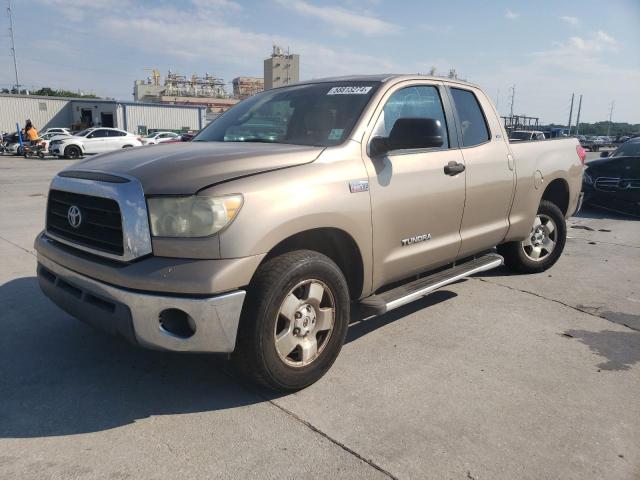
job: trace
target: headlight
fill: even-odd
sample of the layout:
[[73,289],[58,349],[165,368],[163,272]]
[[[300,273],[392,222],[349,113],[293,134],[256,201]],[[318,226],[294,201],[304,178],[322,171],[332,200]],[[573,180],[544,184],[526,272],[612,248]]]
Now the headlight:
[[583,180],[585,184],[589,185],[593,185],[593,179],[590,174],[587,168],[583,173]]
[[243,197],[239,194],[216,197],[197,196],[181,197],[152,197],[147,200],[149,211],[152,235],[162,237],[204,237],[212,235],[220,231],[232,221],[238,213],[243,203]]

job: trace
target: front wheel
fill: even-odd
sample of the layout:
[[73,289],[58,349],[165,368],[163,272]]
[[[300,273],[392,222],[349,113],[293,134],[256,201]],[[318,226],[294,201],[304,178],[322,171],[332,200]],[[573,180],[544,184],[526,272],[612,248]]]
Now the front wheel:
[[509,242],[498,246],[498,252],[504,257],[506,266],[511,269],[523,273],[538,273],[546,270],[556,263],[562,252],[566,241],[566,224],[564,216],[556,204],[542,199],[530,233],[524,240],[517,242]]
[[237,345],[231,358],[240,372],[270,389],[281,391],[293,391],[306,387],[321,378],[331,366],[341,350],[348,329],[350,301],[347,284],[343,273],[331,259],[317,252],[306,250],[299,250],[274,257],[263,264],[256,273],[249,288],[239,327]]
[[64,153],[66,158],[75,160],[76,159],[80,158],[80,157],[82,153],[79,147],[74,145],[72,145],[65,148]]

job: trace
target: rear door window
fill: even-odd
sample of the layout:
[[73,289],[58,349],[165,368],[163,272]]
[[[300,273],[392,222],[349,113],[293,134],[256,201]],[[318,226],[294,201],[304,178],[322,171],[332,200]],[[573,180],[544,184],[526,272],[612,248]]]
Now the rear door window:
[[463,147],[469,147],[481,144],[487,142],[490,138],[489,132],[484,115],[477,99],[473,92],[467,90],[452,88],[451,92],[455,109],[456,109],[462,133],[462,141]]

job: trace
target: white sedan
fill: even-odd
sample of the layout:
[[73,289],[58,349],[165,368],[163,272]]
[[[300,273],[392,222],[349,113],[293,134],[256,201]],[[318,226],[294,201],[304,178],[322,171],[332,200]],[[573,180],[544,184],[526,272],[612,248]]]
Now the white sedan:
[[125,148],[137,147],[142,145],[140,137],[123,130],[113,128],[99,127],[97,128],[90,128],[69,137],[57,137],[51,140],[49,147],[49,153],[64,158],[76,159],[82,156],[107,152]]
[[144,146],[145,145],[156,144],[174,140],[177,140],[181,136],[178,134],[173,132],[163,131],[158,132],[154,132],[149,134],[141,139]]

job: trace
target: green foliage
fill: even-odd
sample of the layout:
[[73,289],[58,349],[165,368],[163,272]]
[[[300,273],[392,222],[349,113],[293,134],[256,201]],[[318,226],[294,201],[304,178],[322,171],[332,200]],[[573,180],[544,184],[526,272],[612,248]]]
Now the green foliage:
[[44,87],[30,93],[34,95],[45,96],[68,97],[77,97],[81,96],[84,98],[101,98],[93,94],[88,94],[80,95],[79,93],[65,90],[63,89],[56,90],[49,87]]

